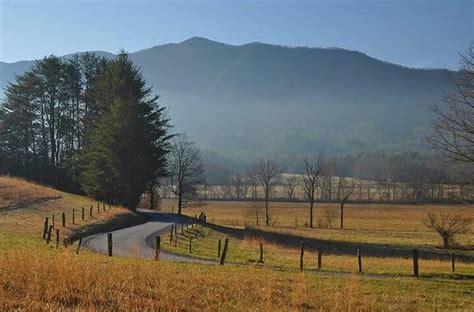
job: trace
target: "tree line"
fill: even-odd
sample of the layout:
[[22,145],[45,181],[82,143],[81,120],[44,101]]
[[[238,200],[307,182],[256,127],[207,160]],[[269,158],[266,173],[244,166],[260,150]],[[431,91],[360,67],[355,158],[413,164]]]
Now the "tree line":
[[167,174],[166,157],[170,150],[171,128],[163,106],[158,103],[158,97],[153,95],[142,75],[125,53],[121,52],[116,58],[109,60],[87,53],[64,60],[53,55],[37,61],[31,69],[20,75],[6,87],[5,98],[0,107],[0,173],[19,176],[75,193],[85,193],[101,200],[115,200],[131,209],[135,208],[143,192],[153,188],[160,177]]

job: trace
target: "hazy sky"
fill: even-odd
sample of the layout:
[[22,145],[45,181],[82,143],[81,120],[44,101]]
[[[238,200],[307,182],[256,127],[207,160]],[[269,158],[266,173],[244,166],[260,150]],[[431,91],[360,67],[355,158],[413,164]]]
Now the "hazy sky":
[[53,53],[58,55],[87,50],[102,50],[116,53],[121,47],[130,52],[169,42],[179,42],[195,35],[232,44],[239,44],[257,41],[294,46],[338,47],[361,51],[379,59],[414,67],[457,67],[458,52],[465,50],[474,38],[474,1],[427,1],[375,1],[166,1],[60,1],[12,1],[0,0],[0,61],[10,62],[37,58]]

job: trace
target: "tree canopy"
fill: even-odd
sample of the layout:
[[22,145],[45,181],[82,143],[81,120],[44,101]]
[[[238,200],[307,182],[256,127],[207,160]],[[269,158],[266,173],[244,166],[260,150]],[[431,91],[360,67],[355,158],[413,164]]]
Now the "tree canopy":
[[64,190],[87,194],[103,200],[114,198],[133,210],[136,206],[142,193],[162,175],[166,174],[166,158],[170,126],[164,107],[159,105],[157,96],[153,96],[139,70],[135,67],[126,54],[122,52],[114,60],[107,60],[88,53],[65,60],[52,55],[36,62],[32,68],[9,84],[5,91],[5,98],[0,107],[0,173],[16,175],[54,186]]

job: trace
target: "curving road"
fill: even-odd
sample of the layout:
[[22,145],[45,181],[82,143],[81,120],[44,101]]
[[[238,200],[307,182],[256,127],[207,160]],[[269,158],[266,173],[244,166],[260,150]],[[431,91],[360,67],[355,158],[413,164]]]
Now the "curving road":
[[[149,210],[140,210],[140,213],[145,214],[149,217],[150,221],[143,224],[122,229],[111,232],[113,235],[113,256],[132,256],[149,259],[154,259],[155,253],[155,237],[164,233],[170,230],[172,225],[176,223],[182,223],[186,224],[187,220],[178,215],[161,213]],[[85,247],[99,253],[108,254],[107,243],[107,233],[102,233],[96,235],[90,236],[84,239],[83,244]],[[190,257],[176,255],[160,250],[160,259],[165,260],[211,264],[216,264],[218,262]]]

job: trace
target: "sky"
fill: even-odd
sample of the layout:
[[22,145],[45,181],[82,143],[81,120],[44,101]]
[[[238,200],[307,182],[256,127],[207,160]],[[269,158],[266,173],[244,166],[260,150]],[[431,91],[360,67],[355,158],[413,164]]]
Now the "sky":
[[36,59],[51,54],[62,55],[79,51],[94,50],[117,52],[122,48],[131,52],[170,42],[181,42],[195,35],[230,44],[243,44],[251,42],[261,42],[291,46],[336,47],[360,51],[378,59],[411,67],[441,67],[454,69],[458,67],[459,53],[465,51],[474,39],[474,1],[468,0],[433,1],[425,0],[403,1],[376,0],[318,1],[154,1],[71,0],[65,1],[40,0],[34,1],[12,0],[0,0],[0,61],[7,62]]

